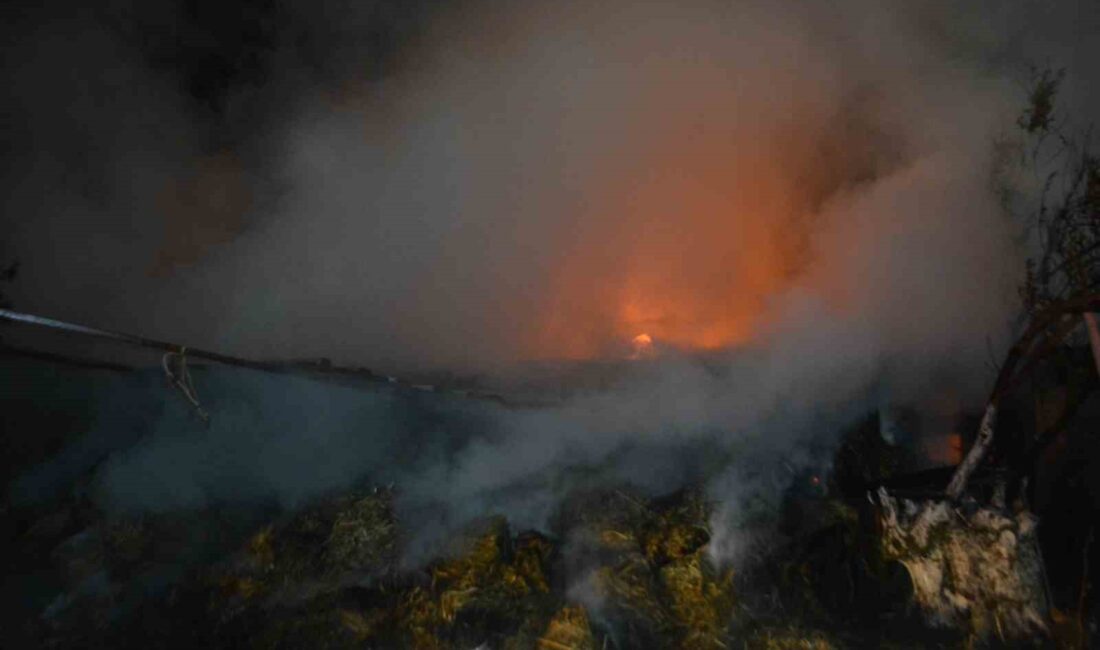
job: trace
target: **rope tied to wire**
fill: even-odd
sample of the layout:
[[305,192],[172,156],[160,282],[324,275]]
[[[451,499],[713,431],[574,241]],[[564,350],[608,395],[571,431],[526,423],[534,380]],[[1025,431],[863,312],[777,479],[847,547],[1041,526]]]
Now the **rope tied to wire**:
[[[181,346],[178,352],[169,351],[162,356],[162,366],[169,382],[177,388],[189,403],[204,426],[209,426],[210,416],[203,408],[199,401],[187,364],[187,350],[186,346]],[[173,372],[173,361],[177,367]]]

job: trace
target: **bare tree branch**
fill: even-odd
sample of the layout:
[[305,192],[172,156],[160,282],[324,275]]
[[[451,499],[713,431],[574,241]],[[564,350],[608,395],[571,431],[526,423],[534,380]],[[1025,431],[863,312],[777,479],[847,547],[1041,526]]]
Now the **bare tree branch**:
[[1050,354],[1080,323],[1080,316],[1095,310],[1100,310],[1100,293],[1065,301],[1050,307],[1034,317],[1029,326],[1012,347],[1000,369],[979,428],[978,438],[956,470],[946,490],[948,497],[956,501],[964,493],[970,477],[987,455],[994,438],[999,402],[1038,361]]

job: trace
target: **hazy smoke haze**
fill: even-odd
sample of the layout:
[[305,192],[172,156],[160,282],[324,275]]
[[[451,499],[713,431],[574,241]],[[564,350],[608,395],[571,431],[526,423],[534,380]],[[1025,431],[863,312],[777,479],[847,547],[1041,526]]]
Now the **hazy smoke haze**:
[[[411,431],[372,396],[368,415],[355,410],[351,394],[331,398],[244,383],[240,397],[265,415],[215,417],[215,433],[184,439],[166,418],[153,421],[148,439],[103,465],[99,480],[108,501],[131,506],[195,505],[238,495],[296,499],[373,474],[399,479],[412,511],[442,502],[444,519],[502,510],[536,524],[581,467],[660,488],[703,478],[731,502],[749,483],[742,466],[760,455],[805,457],[803,444],[884,398],[918,402],[950,391],[967,404],[987,389],[990,351],[1004,345],[1022,264],[1018,232],[991,192],[995,139],[1010,131],[1026,97],[1026,62],[1080,64],[1096,49],[1095,10],[1041,10],[1038,5],[960,10],[950,3],[677,2],[570,2],[468,2],[414,10],[383,4],[284,8],[282,19],[313,39],[293,41],[281,22],[263,51],[262,74],[239,74],[213,110],[197,103],[126,25],[175,24],[168,6],[24,20],[35,28],[8,47],[13,149],[26,155],[5,163],[4,253],[24,263],[13,299],[26,310],[257,357],[323,356],[397,373],[424,370],[501,373],[529,360],[626,357],[637,334],[650,334],[664,356],[638,366],[615,386],[546,410],[488,410],[475,433],[449,415],[427,429],[399,471],[383,455]],[[278,434],[282,407],[319,415]],[[1066,96],[1072,108],[1096,105],[1071,74]],[[707,369],[687,353],[702,348],[716,355]],[[155,478],[164,490],[151,492],[138,487]]]

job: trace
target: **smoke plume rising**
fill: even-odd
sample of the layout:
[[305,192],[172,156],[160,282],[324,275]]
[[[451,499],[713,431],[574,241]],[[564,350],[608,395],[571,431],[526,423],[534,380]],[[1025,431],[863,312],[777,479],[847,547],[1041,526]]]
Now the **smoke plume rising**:
[[[257,408],[219,417],[212,434],[183,438],[167,418],[153,419],[146,439],[103,464],[98,477],[104,501],[125,507],[190,507],[226,498],[276,497],[288,503],[366,477],[399,481],[413,511],[459,520],[495,509],[537,526],[580,468],[659,489],[702,478],[733,503],[754,458],[798,455],[804,444],[883,399],[918,401],[948,390],[973,400],[986,388],[990,346],[1003,345],[1021,262],[1015,234],[990,188],[993,140],[1010,127],[1025,99],[1010,52],[1031,52],[1025,24],[1056,36],[1074,28],[1056,13],[1037,21],[1028,8],[1003,12],[991,23],[942,4],[762,2],[569,2],[461,2],[444,9],[396,10],[386,3],[324,15],[296,7],[284,20],[334,48],[318,62],[274,36],[264,71],[223,93],[212,118],[100,15],[41,20],[10,48],[24,64],[11,73],[26,164],[5,165],[4,236],[24,270],[12,298],[26,310],[260,358],[322,356],[396,373],[442,370],[510,377],[528,362],[624,358],[636,336],[649,335],[660,354],[634,366],[614,385],[549,409],[488,409],[474,427],[451,411],[417,438],[401,468],[385,455],[414,431],[375,396],[301,394],[257,379],[218,388]],[[385,57],[361,44],[378,24],[389,28]],[[156,8],[110,16],[125,25],[156,23]],[[309,417],[284,430],[287,409]],[[1084,39],[1056,56],[1095,48]]]

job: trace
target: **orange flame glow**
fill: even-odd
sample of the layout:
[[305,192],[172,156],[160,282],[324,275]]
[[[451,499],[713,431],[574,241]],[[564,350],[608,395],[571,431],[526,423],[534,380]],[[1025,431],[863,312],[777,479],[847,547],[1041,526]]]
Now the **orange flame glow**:
[[540,355],[582,359],[607,354],[613,342],[630,341],[640,332],[675,347],[708,350],[744,344],[761,326],[768,300],[790,285],[804,261],[805,242],[797,223],[804,207],[797,197],[806,197],[774,150],[726,152],[712,143],[677,140],[666,145],[670,151],[654,156],[668,164],[657,169],[630,169],[619,181],[600,188],[600,200],[552,283],[553,301],[536,346]]
[[655,353],[653,338],[648,333],[642,333],[632,338],[631,343],[633,350],[629,357],[632,359],[641,359],[653,356]]

